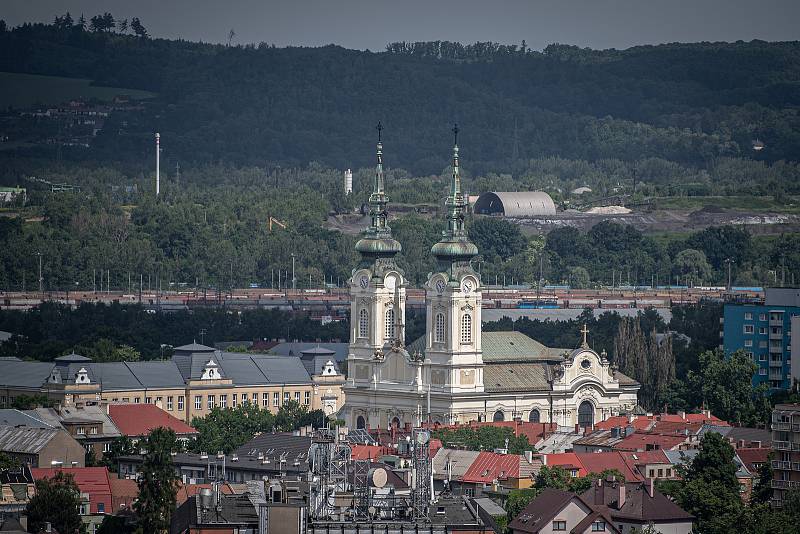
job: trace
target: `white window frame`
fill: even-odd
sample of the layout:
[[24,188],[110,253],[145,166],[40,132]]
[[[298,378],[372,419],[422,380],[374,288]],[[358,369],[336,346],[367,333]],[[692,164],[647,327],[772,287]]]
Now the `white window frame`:
[[184,408],[185,399],[183,395],[179,395],[177,400],[177,404],[178,410],[183,410]]
[[174,403],[173,405],[174,397],[172,396],[167,396],[167,401],[166,406],[168,411],[173,411]]
[[468,311],[462,315],[461,320],[461,344],[471,344],[473,337],[473,325],[472,316]]
[[202,408],[202,396],[200,395],[196,395],[194,400],[194,404],[195,410],[201,410]]
[[434,342],[439,343],[444,343],[446,338],[445,316],[443,312],[439,312],[435,314],[434,323]]
[[368,338],[369,334],[369,313],[366,308],[362,308],[359,312],[358,337],[364,339]]

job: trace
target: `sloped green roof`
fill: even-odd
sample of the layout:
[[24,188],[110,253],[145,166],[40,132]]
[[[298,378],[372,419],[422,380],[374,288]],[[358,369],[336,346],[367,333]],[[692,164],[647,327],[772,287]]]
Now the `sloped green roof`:
[[[570,352],[570,349],[550,348],[520,332],[514,331],[497,331],[489,332],[483,331],[482,336],[482,346],[483,360],[488,363],[501,362],[562,361],[564,352]],[[407,346],[408,353],[412,353],[417,350],[424,353],[425,347],[425,341],[424,336],[417,339]]]
[[543,362],[536,363],[519,363],[489,364],[484,367],[484,387],[486,392],[521,391],[546,391],[550,389],[547,380],[547,364]]

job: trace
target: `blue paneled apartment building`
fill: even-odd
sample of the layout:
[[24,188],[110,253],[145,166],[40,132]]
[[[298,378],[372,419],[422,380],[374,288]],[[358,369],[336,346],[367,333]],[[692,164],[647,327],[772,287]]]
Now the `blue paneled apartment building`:
[[723,327],[723,348],[727,355],[741,349],[750,355],[759,368],[753,379],[754,386],[765,382],[771,389],[788,389],[792,386],[791,335],[792,316],[800,317],[800,288],[767,288],[764,302],[733,302],[724,304]]

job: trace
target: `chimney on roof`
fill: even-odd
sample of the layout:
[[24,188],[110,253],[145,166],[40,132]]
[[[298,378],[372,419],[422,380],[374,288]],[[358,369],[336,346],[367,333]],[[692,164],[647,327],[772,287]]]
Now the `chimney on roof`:
[[580,424],[576,423],[575,426],[575,434],[579,434],[578,435],[581,433],[580,430]]
[[619,437],[620,433],[620,428],[615,426],[611,428],[611,437],[614,438]]
[[628,421],[628,424],[631,424],[636,418],[636,417],[633,413],[629,413],[627,417]]
[[617,485],[618,492],[617,505],[617,509],[620,510],[622,509],[626,501],[626,486],[624,482],[622,482]]
[[711,418],[711,414],[710,410],[706,409],[703,409],[701,413],[702,413],[702,415],[709,419]]
[[530,464],[534,463],[533,462],[533,451],[529,450],[525,450],[524,453],[525,460]]
[[547,454],[543,454],[542,456],[541,454],[542,465],[547,465]]
[[654,478],[648,478],[647,481],[647,490],[650,497],[653,498],[654,494]]
[[678,415],[680,416],[682,420],[686,420],[686,412],[684,411],[678,411]]
[[751,442],[752,447],[757,448],[761,448],[762,446],[762,442],[759,440],[755,440]]
[[735,448],[744,448],[745,446],[745,440],[743,439],[739,439],[737,443],[737,447]]

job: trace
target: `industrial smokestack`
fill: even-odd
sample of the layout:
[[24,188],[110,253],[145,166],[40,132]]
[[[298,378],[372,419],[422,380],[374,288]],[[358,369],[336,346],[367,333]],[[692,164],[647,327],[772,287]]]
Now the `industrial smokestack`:
[[344,192],[346,195],[352,193],[353,187],[353,181],[351,169],[347,169],[344,174]]
[[158,196],[160,192],[160,135],[158,132],[155,134],[156,150],[156,180],[155,184],[156,190],[156,196]]

